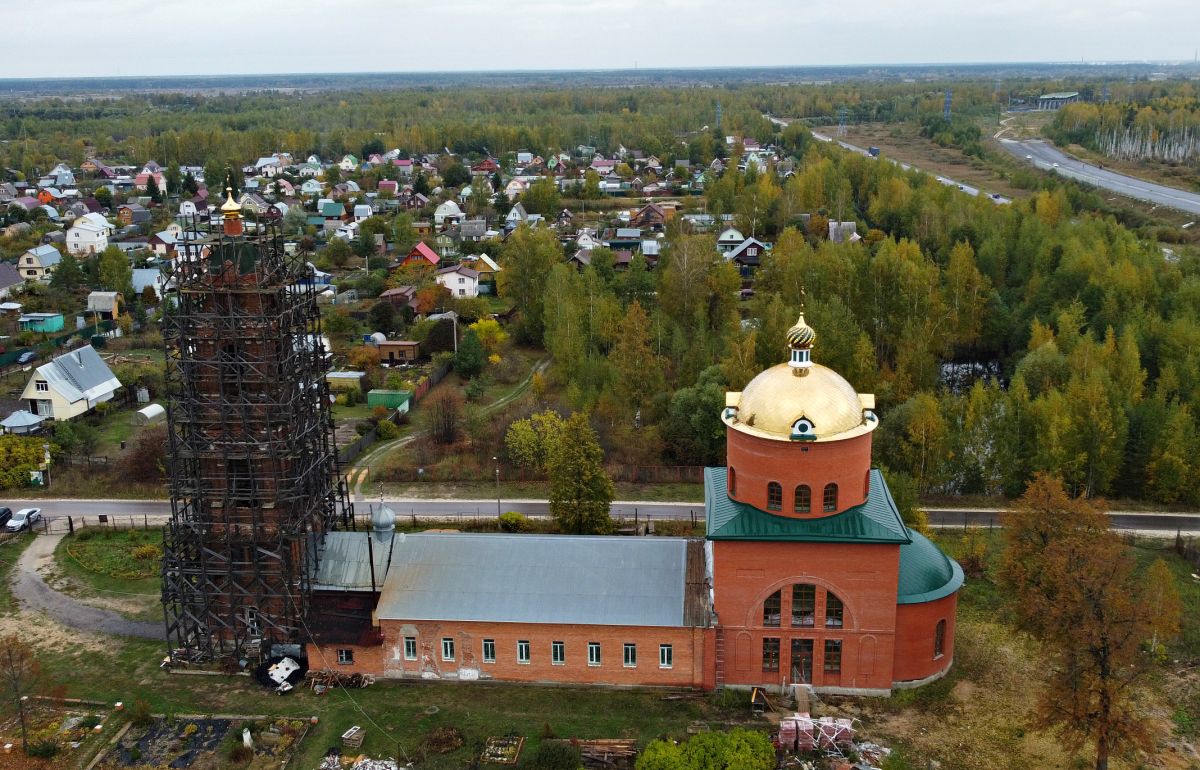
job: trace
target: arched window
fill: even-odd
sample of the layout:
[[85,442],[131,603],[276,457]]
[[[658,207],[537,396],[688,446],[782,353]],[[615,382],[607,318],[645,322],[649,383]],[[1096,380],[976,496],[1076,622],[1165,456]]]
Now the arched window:
[[946,622],[944,619],[938,621],[935,628],[934,643],[934,653],[933,657],[936,659],[942,657],[944,653]]
[[765,599],[763,610],[763,626],[770,627],[779,627],[781,623],[781,590],[778,590]]
[[838,488],[837,484],[832,483],[825,485],[823,499],[823,512],[833,512],[837,510],[838,504]]
[[731,466],[728,470],[728,492],[730,496],[736,495],[736,470]]
[[833,592],[826,592],[825,625],[826,628],[843,628],[844,604]]
[[811,491],[809,486],[805,485],[799,485],[795,488],[794,499],[794,512],[799,513],[809,513],[811,510]]
[[768,494],[767,509],[773,511],[780,511],[782,507],[782,487],[780,483],[772,481],[768,485]]
[[794,584],[792,590],[791,627],[815,627],[816,592],[816,587],[811,584]]

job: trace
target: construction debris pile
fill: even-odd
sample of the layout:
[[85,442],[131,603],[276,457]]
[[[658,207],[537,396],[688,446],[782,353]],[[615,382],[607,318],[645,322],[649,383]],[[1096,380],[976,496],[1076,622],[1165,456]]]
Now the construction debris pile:
[[345,757],[335,754],[326,756],[316,770],[402,770],[413,767],[411,764],[403,766],[399,765],[394,759],[374,759],[361,755],[354,757]]
[[[795,712],[781,718],[775,741],[776,748],[788,755],[795,753],[819,753],[832,760],[844,760],[852,756],[857,757],[859,762],[852,766],[857,770],[875,770],[891,751],[875,743],[855,741],[856,720],[828,717],[812,718],[808,712]],[[812,761],[799,757],[788,757],[781,766],[803,770],[816,766]]]
[[352,688],[364,688],[375,683],[374,675],[369,674],[341,672],[329,669],[320,670],[309,670],[305,675],[305,679],[312,690],[318,694],[322,694],[326,691],[335,687]]
[[582,764],[588,770],[601,770],[633,768],[637,753],[636,741],[631,739],[606,739],[584,740],[575,739],[570,742],[580,749]]

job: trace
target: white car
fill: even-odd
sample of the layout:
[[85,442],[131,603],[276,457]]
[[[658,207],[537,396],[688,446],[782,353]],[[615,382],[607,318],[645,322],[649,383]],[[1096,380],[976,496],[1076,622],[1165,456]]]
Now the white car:
[[1056,162],[1055,161],[1052,165],[1052,167],[1057,168],[1059,167],[1059,164]]
[[1031,154],[1027,154],[1025,157],[1026,160],[1033,160],[1033,156]]
[[6,528],[7,532],[19,532],[31,528],[33,524],[41,520],[42,517],[40,508],[19,509],[7,523]]

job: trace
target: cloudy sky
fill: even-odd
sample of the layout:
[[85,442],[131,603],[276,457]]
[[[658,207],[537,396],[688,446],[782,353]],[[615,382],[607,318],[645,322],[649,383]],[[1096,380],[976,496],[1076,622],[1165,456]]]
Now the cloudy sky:
[[[1147,60],[1191,60],[1200,42],[1200,2],[1194,0],[755,0],[289,0],[107,0],[100,8],[95,0],[0,0],[0,15],[12,44],[0,67],[0,77],[30,77],[310,72],[570,69],[960,62]],[[66,41],[46,49],[45,40]]]

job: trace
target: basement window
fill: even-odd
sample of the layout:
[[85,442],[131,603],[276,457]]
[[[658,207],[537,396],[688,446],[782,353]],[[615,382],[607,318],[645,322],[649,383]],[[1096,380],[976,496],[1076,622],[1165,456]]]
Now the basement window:
[[337,662],[341,665],[348,665],[354,663],[354,658],[353,649],[337,649]]

